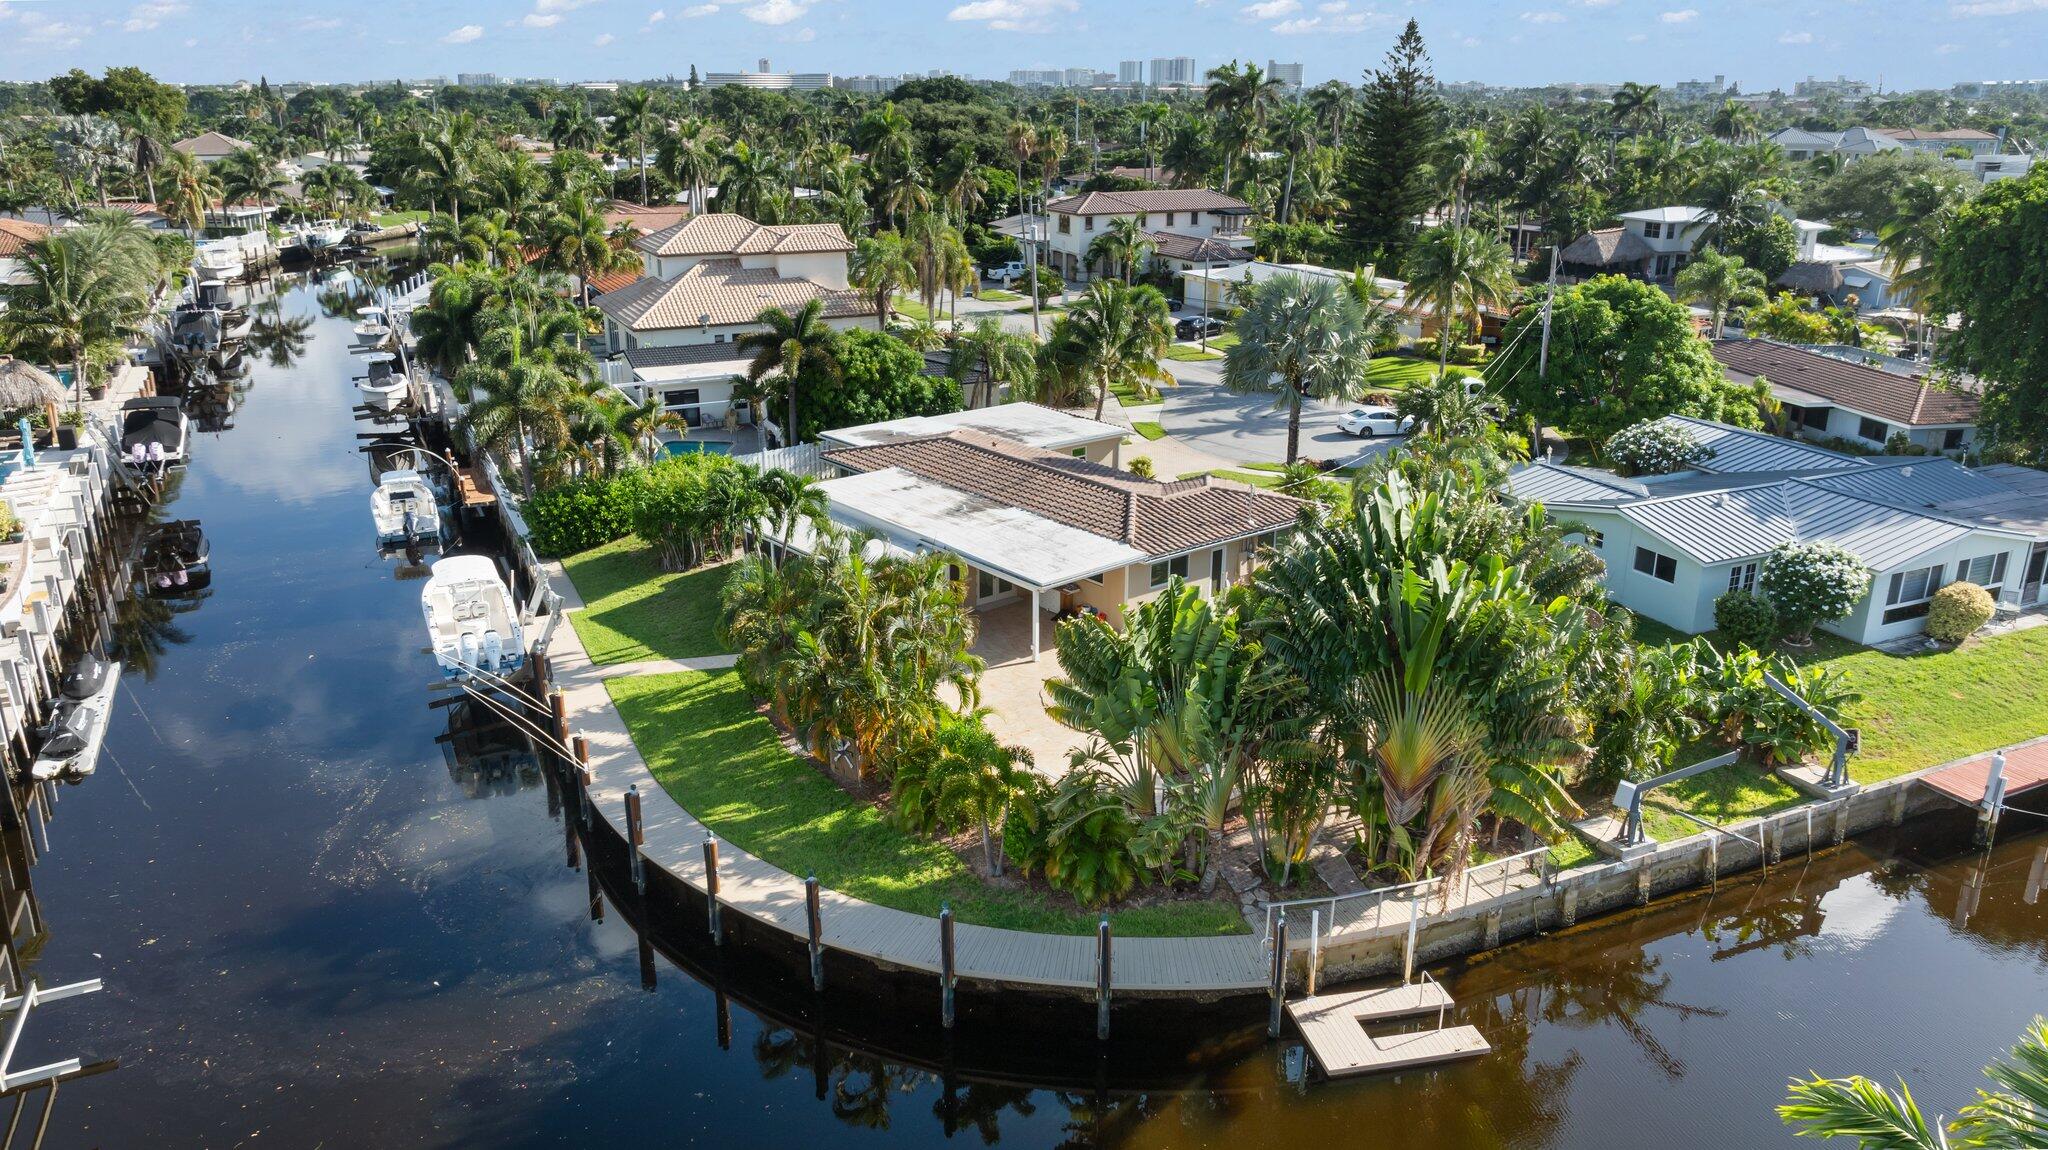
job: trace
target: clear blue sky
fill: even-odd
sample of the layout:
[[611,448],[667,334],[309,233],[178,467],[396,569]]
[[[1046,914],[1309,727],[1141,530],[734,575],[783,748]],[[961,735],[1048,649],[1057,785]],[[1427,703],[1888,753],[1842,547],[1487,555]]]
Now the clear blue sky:
[[565,79],[636,79],[688,71],[750,68],[764,55],[779,69],[852,75],[944,68],[975,77],[1003,77],[1011,68],[1089,66],[1114,72],[1119,59],[1191,54],[1203,69],[1233,57],[1303,62],[1310,82],[1339,77],[1356,82],[1411,14],[1420,21],[1441,78],[1529,85],[1562,80],[1671,82],[1723,73],[1749,91],[1785,88],[1804,76],[1845,74],[1895,87],[1943,87],[1962,79],[2031,78],[2048,73],[2048,0],[1502,0],[1418,0],[1406,4],[1343,0],[652,0],[0,0],[0,79],[38,79],[75,67],[135,64],[174,81],[297,80],[328,82],[480,72]]

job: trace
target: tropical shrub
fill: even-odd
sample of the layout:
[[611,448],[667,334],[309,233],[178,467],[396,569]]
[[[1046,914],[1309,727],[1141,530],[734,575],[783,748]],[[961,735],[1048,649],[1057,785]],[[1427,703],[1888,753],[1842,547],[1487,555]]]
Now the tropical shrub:
[[628,490],[611,477],[594,476],[543,486],[522,507],[536,553],[544,557],[568,556],[621,538],[633,531],[632,507]]
[[1603,450],[1604,458],[1626,476],[1663,475],[1693,467],[1711,458],[1714,453],[1680,425],[1650,420],[1631,425],[1610,437]]
[[654,546],[665,569],[683,570],[728,556],[743,536],[768,510],[753,468],[725,456],[705,452],[666,458],[648,467],[631,470],[617,479],[634,533]]
[[1761,588],[1776,610],[1787,641],[1806,644],[1815,626],[1847,617],[1868,590],[1873,574],[1852,553],[1831,544],[1791,542],[1779,546],[1765,558],[1761,573]]
[[1129,460],[1127,466],[1130,473],[1136,477],[1149,479],[1154,477],[1156,473],[1154,462],[1148,456],[1137,456]]
[[945,375],[926,375],[923,355],[891,334],[861,330],[839,332],[832,349],[833,370],[804,370],[798,400],[799,441],[810,441],[823,431],[914,416],[938,415],[960,410],[964,403],[958,382]]
[[1959,580],[1940,588],[1931,599],[1925,624],[1926,632],[1933,640],[1952,645],[1959,644],[1989,621],[1995,613],[1995,602],[1987,590],[1978,584]]
[[1677,751],[1700,730],[1702,683],[1693,643],[1639,649],[1622,674],[1614,699],[1600,716],[1587,778],[1601,785],[1624,779],[1641,781],[1671,768]]
[[1891,433],[1886,439],[1882,453],[1887,456],[1924,456],[1930,453],[1925,446],[1912,442],[1908,434],[1902,429]]
[[1012,807],[1003,837],[1007,855],[1027,874],[1042,873],[1050,885],[1074,897],[1085,906],[1099,906],[1128,894],[1143,875],[1133,847],[1141,828],[1126,806],[1113,797],[1111,782],[1101,771],[1084,767],[1072,771],[1055,786],[1036,779],[1026,797]]
[[[1742,740],[1767,766],[1799,762],[1807,756],[1827,752],[1833,747],[1833,736],[1819,721],[1766,685],[1750,700],[1750,712]],[[1846,673],[1823,664],[1802,668],[1790,660],[1780,658],[1770,668],[1771,673],[1804,700],[1839,725],[1846,709],[1863,698],[1850,687]]]
[[1700,716],[1722,742],[1732,743],[1744,740],[1754,717],[1775,695],[1763,677],[1770,666],[1765,657],[1753,648],[1743,647],[1725,653],[1708,644],[1696,640],[1701,679]]
[[1767,598],[1750,591],[1732,590],[1715,599],[1714,622],[1720,633],[1736,643],[1755,649],[1764,649],[1776,638],[1778,626],[1777,613]]
[[979,836],[984,869],[989,875],[1001,874],[1002,851],[996,844],[996,832],[1003,828],[1017,799],[1036,795],[1035,777],[1028,772],[1033,759],[1027,749],[1003,745],[986,726],[986,708],[964,713],[940,712],[934,724],[916,727],[901,740],[889,765],[893,816],[899,824],[916,831],[976,831]]

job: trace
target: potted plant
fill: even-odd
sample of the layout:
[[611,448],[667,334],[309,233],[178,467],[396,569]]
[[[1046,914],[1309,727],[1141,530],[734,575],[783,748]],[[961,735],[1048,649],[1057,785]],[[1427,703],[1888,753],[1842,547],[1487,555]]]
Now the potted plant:
[[63,412],[56,433],[57,448],[68,450],[78,447],[79,433],[85,422],[84,413],[76,408]]
[[0,499],[0,537],[10,543],[19,542],[23,535],[23,526],[14,513],[10,503]]

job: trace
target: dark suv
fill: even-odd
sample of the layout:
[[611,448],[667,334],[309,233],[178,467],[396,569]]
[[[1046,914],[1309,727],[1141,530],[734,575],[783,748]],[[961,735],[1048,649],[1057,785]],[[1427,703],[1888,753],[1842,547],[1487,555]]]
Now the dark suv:
[[1178,340],[1198,339],[1207,336],[1212,337],[1221,333],[1225,327],[1221,320],[1210,317],[1192,316],[1180,319],[1175,326],[1175,335]]

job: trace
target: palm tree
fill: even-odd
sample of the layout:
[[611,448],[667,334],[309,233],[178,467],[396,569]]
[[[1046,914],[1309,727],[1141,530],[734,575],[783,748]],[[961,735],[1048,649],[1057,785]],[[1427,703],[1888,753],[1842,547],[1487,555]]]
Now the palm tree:
[[1142,228],[1134,215],[1114,218],[1107,229],[1094,240],[1087,249],[1086,256],[1091,264],[1098,262],[1106,263],[1112,271],[1120,272],[1125,284],[1131,281],[1136,264],[1156,250],[1157,244]]
[[168,128],[153,116],[143,111],[126,116],[121,125],[127,131],[131,166],[143,177],[149,202],[159,202],[154,177],[155,171],[172,153],[165,141],[170,134]]
[[1316,85],[1305,93],[1309,106],[1315,110],[1318,122],[1330,133],[1330,148],[1341,149],[1343,145],[1343,132],[1355,107],[1355,91],[1347,84],[1337,79]]
[[370,205],[376,203],[376,194],[366,180],[344,164],[329,163],[307,174],[301,183],[308,198],[320,207],[321,212],[352,221],[363,217]]
[[1450,222],[1457,226],[1469,226],[1468,187],[1486,164],[1486,136],[1481,130],[1469,129],[1448,134],[1440,147],[1434,169],[1447,201],[1451,207]]
[[956,337],[951,348],[950,374],[965,389],[972,375],[978,371],[986,381],[986,386],[969,394],[969,407],[990,406],[1006,384],[1020,387],[1028,383],[1035,367],[1034,342],[1025,335],[1007,330],[998,317],[985,315],[977,320],[974,326]]
[[822,300],[808,300],[794,315],[774,305],[760,313],[757,321],[768,330],[745,333],[738,341],[740,350],[753,354],[748,378],[757,382],[772,374],[781,378],[786,395],[788,419],[783,436],[785,446],[794,446],[800,441],[797,419],[797,395],[802,376],[812,372],[830,379],[837,378],[841,369],[837,358],[837,334],[825,320]]
[[604,213],[581,192],[573,192],[562,201],[546,226],[544,260],[551,268],[578,276],[584,306],[589,306],[591,280],[598,276],[639,266],[638,257],[621,243],[606,225]]
[[902,234],[915,271],[920,300],[928,316],[936,312],[937,300],[949,273],[948,261],[952,244],[958,235],[941,213],[919,211],[911,215]]
[[220,180],[220,202],[257,204],[277,203],[287,182],[275,165],[252,151],[236,152],[220,162],[213,170]]
[[688,188],[691,194],[690,205],[692,212],[706,211],[705,189],[717,175],[720,165],[718,148],[721,138],[713,125],[701,120],[688,119],[662,133],[657,145],[655,162],[663,175],[680,188]]
[[572,377],[548,354],[535,354],[526,326],[514,323],[491,329],[483,336],[480,359],[461,368],[452,380],[459,391],[469,397],[463,424],[473,441],[488,448],[518,453],[524,495],[533,496],[533,458],[540,446],[560,442],[568,436],[568,412],[578,390]]
[[168,218],[195,235],[203,229],[207,211],[224,199],[226,190],[222,179],[208,166],[189,154],[168,151],[162,165],[168,176],[158,206]]
[[1630,81],[1624,83],[1611,97],[1610,112],[1615,122],[1630,130],[1632,134],[1639,134],[1647,128],[1662,123],[1658,85]]
[[990,711],[980,707],[963,715],[942,715],[932,733],[933,754],[924,783],[941,825],[972,825],[978,830],[985,874],[993,877],[1002,874],[1002,853],[996,849],[993,828],[1001,826],[1015,797],[1030,784],[1033,759],[1029,749],[1001,743],[985,724]]
[[1019,201],[1015,208],[1019,214],[1026,210],[1025,198],[1024,168],[1038,152],[1039,142],[1036,128],[1027,121],[1020,119],[1011,122],[1005,132],[1005,141],[1014,160]]
[[1423,234],[1403,265],[1408,278],[1409,307],[1428,304],[1439,326],[1440,368],[1447,365],[1454,324],[1469,318],[1475,331],[1480,327],[1483,308],[1502,305],[1514,291],[1512,254],[1501,240],[1477,229],[1453,226],[1435,228]]
[[547,130],[548,138],[557,148],[582,151],[589,151],[598,147],[602,138],[601,127],[581,99],[557,105],[554,109]]
[[1326,278],[1311,279],[1288,273],[1263,282],[1237,321],[1238,344],[1227,350],[1222,380],[1229,389],[1240,394],[1273,393],[1275,407],[1287,410],[1288,422],[1286,463],[1293,464],[1299,456],[1300,414],[1307,399],[1350,401],[1362,395],[1373,334],[1364,308],[1346,288]]
[[917,270],[907,244],[901,236],[893,232],[883,232],[857,240],[851,268],[853,282],[875,302],[880,326],[887,330],[893,311],[893,298],[903,286],[916,280]]
[[940,176],[945,200],[954,219],[963,226],[983,207],[989,185],[977,156],[971,144],[958,144],[948,155]]
[[1131,109],[1131,115],[1138,125],[1145,150],[1147,180],[1152,179],[1156,173],[1157,136],[1160,128],[1169,121],[1171,110],[1168,105],[1157,101],[1145,101]]
[[434,278],[427,305],[414,311],[407,324],[416,338],[418,357],[451,381],[474,357],[481,344],[494,288],[488,273],[471,267],[436,264],[429,269]]
[[778,540],[788,540],[797,522],[807,523],[814,531],[822,530],[828,521],[829,501],[819,479],[774,467],[761,473],[754,481],[765,510],[764,517]]
[[1730,99],[1725,101],[1715,112],[1710,125],[1713,135],[1733,143],[1746,142],[1754,138],[1759,128],[1759,120],[1756,110],[1737,100]]
[[1037,132],[1038,148],[1037,152],[1044,193],[1049,195],[1053,183],[1060,175],[1063,160],[1068,150],[1069,142],[1064,131],[1056,126],[1048,125]]
[[778,162],[765,151],[753,148],[743,140],[736,140],[726,154],[719,185],[718,204],[720,211],[732,212],[760,221],[767,206],[781,190],[782,174]]
[[1788,1101],[1777,1109],[1781,1119],[1803,1137],[1855,1139],[1865,1150],[1946,1150],[1950,1147],[2015,1148],[2048,1146],[2048,1019],[2036,1016],[2006,1059],[1987,1066],[1984,1071],[1998,1089],[1978,1092],[1977,1101],[1962,1108],[1956,1121],[1943,1128],[1938,1118],[1930,1124],[1903,1082],[1896,1093],[1863,1076],[1793,1081]]
[[648,200],[648,137],[663,123],[655,92],[645,88],[635,87],[619,90],[613,105],[613,131],[620,139],[632,142],[634,149],[634,163],[639,168],[640,202],[644,205]]
[[1207,74],[1208,86],[1204,94],[1203,105],[1206,110],[1219,114],[1229,132],[1229,142],[1224,152],[1224,189],[1232,187],[1232,162],[1248,150],[1262,128],[1270,110],[1279,103],[1282,88],[1278,79],[1267,77],[1257,65],[1248,63],[1240,67],[1234,60],[1229,64],[1213,68]]
[[1106,401],[1113,388],[1149,382],[1172,384],[1174,378],[1158,364],[1170,343],[1171,326],[1166,299],[1152,286],[1132,286],[1112,280],[1091,282],[1087,293],[1070,307],[1066,316],[1075,354],[1097,394],[1096,417],[1099,421],[1106,411]]
[[72,365],[74,403],[83,408],[89,353],[112,348],[139,331],[149,307],[151,289],[157,278],[154,254],[123,233],[88,225],[31,243],[17,259],[17,283],[10,289],[8,309],[0,314],[0,334],[10,346],[37,350]]
[[1713,338],[1721,339],[1726,316],[1730,306],[1762,301],[1765,284],[1764,275],[1756,269],[1748,267],[1740,257],[1727,255],[1711,247],[1703,250],[1678,274],[1675,285],[1677,297],[1683,302],[1704,304],[1710,311]]
[[1315,110],[1305,103],[1284,104],[1276,114],[1272,135],[1272,144],[1287,155],[1287,168],[1281,199],[1280,219],[1282,223],[1291,222],[1296,171],[1301,159],[1315,150],[1318,122]]
[[476,172],[472,154],[477,124],[469,113],[460,113],[443,120],[433,132],[423,135],[420,141],[421,150],[415,157],[416,177],[435,190],[437,196],[448,201],[455,224],[460,225],[462,195],[471,186]]

